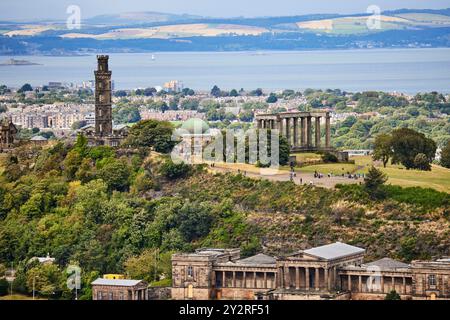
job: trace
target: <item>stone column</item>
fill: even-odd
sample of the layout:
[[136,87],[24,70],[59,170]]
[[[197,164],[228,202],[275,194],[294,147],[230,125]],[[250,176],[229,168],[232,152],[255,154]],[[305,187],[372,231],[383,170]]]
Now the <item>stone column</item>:
[[284,271],[283,267],[281,267],[278,269],[280,274],[279,277],[279,287],[282,288],[284,287]]
[[381,274],[380,284],[381,288],[380,288],[382,293],[384,293],[384,278]]
[[296,276],[296,288],[297,290],[300,289],[300,276],[299,267],[297,267],[295,268]]
[[306,119],[305,117],[301,117],[301,147],[305,147],[306,143]]
[[316,267],[315,270],[315,279],[314,283],[315,281],[315,289],[317,292],[320,288],[320,284],[319,282],[320,276],[319,278],[320,274],[319,271],[320,269]]
[[267,274],[268,273],[264,272],[264,288],[267,288]]
[[395,290],[395,277],[391,277],[391,283],[392,287],[391,290]]
[[284,268],[285,282],[285,288],[288,289],[289,289],[291,284],[290,280],[290,276],[289,267],[285,266]]
[[325,286],[328,292],[329,290],[330,292],[331,287],[330,282],[331,282],[330,280],[330,276],[328,270],[328,268],[325,268],[324,271],[324,276]]
[[406,294],[406,279],[404,276],[402,279],[403,286],[402,289],[403,294]]
[[320,144],[321,136],[320,121],[320,117],[316,117],[315,120],[315,146],[316,148],[320,148],[321,142]]
[[236,275],[234,270],[232,273],[232,287],[235,288],[236,288]]
[[326,148],[330,148],[331,146],[331,126],[330,119],[331,119],[329,115],[327,115],[326,118],[326,122],[325,126],[326,130],[326,137],[325,146]]
[[246,271],[243,271],[243,283],[242,287],[245,288],[246,288]]
[[309,115],[307,118],[307,123],[306,127],[307,133],[307,147],[310,148],[312,147],[312,125],[311,118]]
[[362,292],[362,277],[363,276],[359,275],[358,280],[358,292]]
[[283,126],[283,120],[281,117],[278,121],[278,126],[279,134],[283,136],[284,135]]
[[254,272],[254,280],[253,278],[254,282],[254,286],[252,287],[257,288],[257,274],[258,273]]
[[351,287],[352,289],[351,284],[351,275],[348,275],[348,286],[347,287],[348,291],[351,291]]
[[294,134],[294,139],[292,140],[294,140],[293,144],[295,148],[296,147],[298,146],[298,118],[295,118],[294,116],[293,121],[294,122],[293,125],[294,131],[293,136]]
[[278,277],[277,272],[275,272],[274,275],[274,287],[273,285],[274,289],[278,287],[277,285]]
[[305,282],[306,286],[305,289],[308,290],[310,289],[310,282],[309,271],[309,267],[306,267],[305,270]]
[[[333,287],[336,287],[338,285],[337,280],[337,272],[336,267],[333,267]],[[339,289],[341,289],[340,287]]]
[[260,129],[262,128],[262,120],[259,120],[258,118],[257,123],[257,128]]
[[290,131],[290,118],[286,118],[286,125],[285,123],[286,127],[285,129],[286,131],[286,138],[288,142],[289,147],[291,146]]

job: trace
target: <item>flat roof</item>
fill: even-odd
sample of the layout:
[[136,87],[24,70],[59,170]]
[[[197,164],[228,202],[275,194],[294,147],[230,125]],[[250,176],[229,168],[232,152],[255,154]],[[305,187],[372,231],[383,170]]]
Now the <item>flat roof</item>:
[[109,279],[99,278],[97,279],[90,284],[95,285],[101,285],[120,286],[128,286],[132,287],[144,281],[143,280],[139,280],[119,279]]
[[314,256],[328,260],[332,260],[356,254],[364,253],[365,249],[339,242],[335,242],[337,243],[330,244],[309,249],[302,251],[306,254]]

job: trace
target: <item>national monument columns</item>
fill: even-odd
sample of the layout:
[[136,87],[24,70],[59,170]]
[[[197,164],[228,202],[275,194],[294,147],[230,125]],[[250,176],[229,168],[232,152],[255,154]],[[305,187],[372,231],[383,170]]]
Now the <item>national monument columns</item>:
[[[267,128],[273,129],[277,128],[282,135],[287,139],[292,151],[310,151],[331,150],[331,117],[329,112],[321,111],[315,112],[287,112],[276,114],[260,114],[256,115],[257,128]],[[325,144],[322,143],[322,136],[321,125],[324,121],[325,125]],[[314,143],[313,140],[313,129],[314,131]]]

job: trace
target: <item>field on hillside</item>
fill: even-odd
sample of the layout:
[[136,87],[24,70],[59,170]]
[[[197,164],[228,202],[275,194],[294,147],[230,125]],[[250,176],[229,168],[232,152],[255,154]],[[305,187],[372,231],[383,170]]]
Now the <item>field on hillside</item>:
[[403,14],[395,16],[389,16],[381,15],[380,17],[381,23],[380,24],[381,30],[370,30],[367,25],[367,23],[369,16],[357,17],[348,17],[299,22],[297,24],[298,28],[305,30],[330,33],[335,34],[352,34],[365,33],[373,31],[380,31],[404,29],[418,26],[437,27],[450,26],[450,17],[436,14],[426,14],[412,13],[410,14]]
[[235,35],[259,35],[269,30],[257,27],[243,25],[223,24],[180,24],[178,25],[171,25],[146,28],[131,28],[115,29],[106,33],[94,35],[95,34],[70,33],[60,36],[64,38],[91,38],[99,40],[139,39],[140,38],[154,38],[165,39],[185,37],[204,36],[212,37],[222,35],[234,34]]
[[317,171],[324,174],[331,172],[335,174],[341,174],[342,172],[359,173],[366,173],[372,164],[373,164],[387,174],[389,178],[388,183],[405,187],[410,187],[417,186],[425,188],[432,188],[439,191],[450,193],[450,170],[433,164],[431,171],[406,170],[402,165],[394,165],[388,164],[387,168],[385,168],[378,162],[374,162],[370,156],[359,156],[357,157],[352,157],[351,160],[355,160],[355,164],[324,164],[308,166],[300,169],[300,172],[312,172]]

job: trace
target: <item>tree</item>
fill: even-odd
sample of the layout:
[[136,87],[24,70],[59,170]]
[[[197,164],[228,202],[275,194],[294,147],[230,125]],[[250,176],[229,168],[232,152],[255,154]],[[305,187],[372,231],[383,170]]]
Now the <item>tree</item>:
[[83,159],[82,155],[74,149],[68,153],[63,163],[64,171],[66,177],[69,181],[74,179],[76,174]]
[[429,171],[431,170],[431,166],[430,163],[425,154],[421,153],[420,153],[416,155],[414,159],[414,168],[425,171]]
[[272,92],[266,100],[267,103],[276,103],[278,100],[277,96],[273,93]]
[[376,160],[381,160],[383,163],[383,165],[386,169],[386,166],[389,160],[392,156],[393,155],[392,146],[392,136],[388,134],[379,134],[375,139],[374,146],[373,159]]
[[369,170],[364,180],[365,182],[364,188],[372,198],[376,199],[377,198],[383,198],[384,196],[384,192],[381,187],[387,180],[387,176],[380,170],[379,170],[373,166],[369,169]]
[[130,130],[129,135],[123,145],[130,145],[131,147],[142,148],[149,148],[153,147],[155,151],[165,153],[169,153],[172,149],[176,142],[172,140],[172,135],[173,127],[169,122],[153,120],[145,120],[139,122],[133,126]]
[[113,94],[117,97],[125,97],[127,96],[127,92],[123,90],[118,90]]
[[385,297],[385,300],[401,300],[401,298],[399,294],[394,290],[390,291]]
[[21,93],[33,91],[33,89],[31,85],[27,83],[23,85],[18,91],[18,93]]
[[186,96],[193,96],[195,95],[195,91],[192,89],[188,88],[184,88],[182,91],[182,93]]
[[236,89],[232,89],[229,94],[231,97],[235,97],[239,96],[239,94]]
[[[435,156],[436,148],[436,143],[431,139],[426,138],[425,135],[408,128],[403,128],[392,131],[392,148],[393,152],[392,163],[401,163],[408,169],[417,168],[414,160],[419,153],[424,154],[428,162],[431,163]],[[422,163],[420,167],[423,167]]]
[[5,280],[7,279],[1,279],[0,277],[0,296],[4,296],[8,294],[9,288],[9,283]]
[[115,160],[107,163],[99,172],[99,177],[108,185],[108,190],[113,191],[113,190],[122,191],[126,191],[129,186],[129,182],[130,170],[127,164],[121,161]]
[[82,121],[76,121],[72,124],[71,128],[73,129],[71,130],[77,130],[87,125],[87,122],[84,120],[80,120]]
[[448,140],[447,143],[441,151],[441,158],[440,162],[443,167],[450,168],[450,140]]
[[219,87],[216,85],[215,84],[211,91],[211,95],[217,98],[218,97],[221,95],[221,91]]
[[261,88],[258,88],[250,92],[250,95],[253,96],[258,96],[258,97],[263,95],[263,92]]
[[61,270],[59,270],[58,266],[54,264],[37,264],[36,266],[30,269],[26,273],[26,285],[30,293],[33,289],[33,285],[37,294],[49,297],[56,294],[57,292],[62,290],[62,284],[64,279]]
[[333,154],[329,152],[325,152],[321,157],[323,162],[328,163],[336,163],[338,162],[338,158]]
[[149,96],[153,96],[157,91],[156,89],[152,87],[153,88],[148,88],[144,89],[144,90],[143,94],[148,97]]
[[164,273],[159,262],[160,254],[159,249],[145,249],[141,254],[137,256],[133,256],[127,259],[124,263],[125,272],[129,278],[134,279],[142,279],[150,283],[151,282],[160,280],[160,276]]
[[161,170],[162,175],[171,180],[175,180],[175,179],[187,177],[191,171],[191,166],[183,162],[179,163],[175,163],[170,159],[169,159],[162,165],[160,170]]

